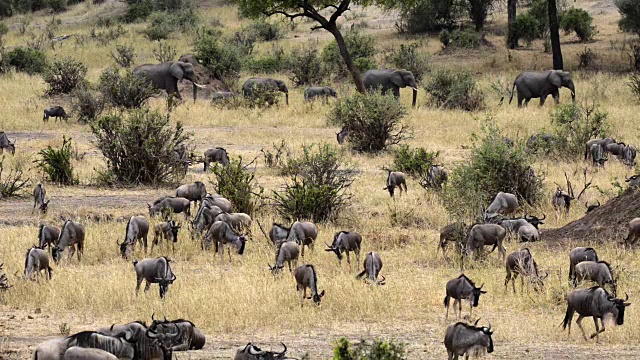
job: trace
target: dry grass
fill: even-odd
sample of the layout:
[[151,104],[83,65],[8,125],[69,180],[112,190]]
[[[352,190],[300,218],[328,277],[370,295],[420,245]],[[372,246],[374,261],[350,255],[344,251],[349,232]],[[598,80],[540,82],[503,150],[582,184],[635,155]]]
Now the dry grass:
[[[39,149],[62,142],[62,134],[71,135],[84,159],[74,163],[81,183],[79,187],[59,187],[47,184],[48,195],[53,198],[47,217],[30,216],[29,198],[0,203],[0,221],[14,225],[2,227],[0,257],[14,287],[0,299],[0,316],[7,316],[7,328],[0,327],[0,335],[9,339],[0,344],[0,352],[14,350],[16,358],[26,358],[30,347],[43,337],[56,336],[61,322],[68,322],[72,332],[107,324],[149,317],[152,312],[187,318],[199,325],[209,336],[208,358],[231,355],[231,348],[251,340],[288,343],[295,357],[308,350],[313,358],[329,358],[331,341],[342,335],[353,337],[394,337],[409,342],[410,359],[444,357],[444,348],[441,343],[446,325],[442,303],[445,281],[460,274],[459,269],[436,253],[438,230],[449,220],[437,196],[409,182],[409,193],[393,202],[382,188],[386,174],[380,169],[393,163],[389,154],[374,157],[344,152],[361,174],[353,184],[354,204],[341,220],[340,228],[362,232],[364,251],[380,251],[388,284],[375,289],[353,279],[361,265],[339,265],[334,255],[322,251],[322,243],[329,242],[337,226],[321,226],[316,252],[305,259],[318,267],[319,287],[327,291],[321,307],[299,307],[293,279],[288,273],[275,280],[267,270],[267,263],[273,263],[273,252],[256,225],[245,255],[223,263],[212,253],[205,253],[183,232],[175,255],[165,249],[152,255],[167,254],[175,261],[173,267],[178,278],[165,301],[160,301],[156,285],[147,295],[134,296],[135,278],[131,263],[120,258],[114,241],[122,239],[126,222],[96,222],[88,219],[96,215],[109,215],[113,220],[146,212],[146,202],[173,189],[99,189],[91,186],[104,161],[91,142],[89,129],[74,123],[41,123],[41,110],[52,103],[41,96],[45,86],[40,78],[17,74],[0,78],[0,103],[4,106],[0,126],[17,145],[18,153],[8,161],[29,169]],[[640,316],[632,305],[622,328],[610,329],[602,336],[609,353],[584,343],[576,326],[570,341],[558,326],[564,315],[568,250],[579,243],[552,248],[540,243],[529,245],[540,267],[550,273],[544,293],[504,293],[504,267],[494,254],[465,273],[488,290],[473,315],[492,322],[495,328],[496,358],[565,358],[593,351],[618,358],[638,358],[637,349],[627,347],[640,341]],[[414,129],[415,138],[409,144],[442,151],[442,162],[450,168],[467,157],[470,134],[479,131],[482,121],[490,115],[510,137],[527,137],[543,128],[550,129],[551,100],[543,109],[533,105],[525,110],[497,105],[500,96],[490,91],[492,82],[510,83],[518,71],[527,68],[550,68],[550,57],[537,42],[532,49],[512,52],[514,60],[509,64],[502,37],[489,34],[487,38],[497,47],[472,54],[433,55],[434,67],[471,67],[487,95],[488,110],[481,113],[439,111],[422,106],[411,111],[406,120]],[[290,106],[263,110],[219,110],[202,101],[183,103],[172,116],[194,132],[193,142],[198,151],[214,146],[225,146],[233,156],[249,159],[284,138],[292,149],[317,141],[335,142],[335,129],[326,127],[327,106],[302,104],[302,89],[293,89]],[[546,174],[546,189],[550,199],[534,211],[549,215],[545,227],[559,227],[582,216],[584,201],[603,203],[617,193],[611,182],[634,173],[614,160],[599,172],[586,163],[545,161],[535,164],[535,170]],[[36,239],[38,220],[61,225],[61,216],[80,218],[87,228],[86,252],[81,264],[74,259],[55,267],[52,282],[31,283],[21,279],[24,252]],[[622,74],[575,72],[579,101],[595,99],[609,114],[617,138],[640,145],[640,130],[636,125],[639,106],[633,100]],[[585,167],[603,194],[592,188],[567,216],[554,213],[550,201],[556,182],[564,185],[564,171],[577,181]],[[611,40],[622,41],[615,24],[618,14],[608,10],[600,14],[592,1],[577,1],[576,5],[592,10],[600,33],[589,46],[611,63],[627,61],[618,50],[609,50]],[[619,292],[628,292],[633,303],[640,292],[640,282],[634,271],[639,265],[635,252],[596,243],[601,258],[611,261],[621,274]],[[92,82],[112,60],[107,56],[113,46],[77,46],[70,40],[49,55],[72,56],[88,64]],[[111,3],[100,6],[80,5],[64,16],[63,33],[88,34],[91,16],[118,11]],[[390,16],[373,9],[363,11],[384,50],[406,39],[396,36]],[[202,18],[219,17],[230,33],[242,27],[233,8],[212,2],[202,7]],[[134,25],[119,43],[134,43],[139,54],[136,63],[153,62],[152,45],[136,32],[144,26]],[[281,43],[288,48],[311,36],[327,42],[327,34],[307,32],[308,24],[302,24]],[[257,181],[269,190],[277,190],[283,180],[259,161]],[[565,59],[569,69],[577,67],[576,55],[585,45],[564,43]],[[171,41],[180,54],[191,52],[187,35],[176,35]],[[200,166],[192,168],[185,181],[208,180]],[[390,208],[407,215],[399,227],[391,227]],[[7,40],[10,46],[21,44],[27,39],[12,32]],[[433,54],[440,48],[436,37],[422,45]],[[271,224],[272,217],[262,213],[260,223]],[[156,98],[151,105],[162,109],[165,100]],[[521,245],[511,241],[506,247],[512,252]],[[39,180],[41,175],[30,169],[31,179]],[[410,98],[408,90],[401,99],[407,106]],[[495,20],[500,25],[505,19],[501,13]],[[34,24],[41,26],[45,19],[39,17]],[[12,322],[6,313],[19,315]],[[39,319],[26,321],[26,313]],[[32,314],[39,307],[41,315]]]

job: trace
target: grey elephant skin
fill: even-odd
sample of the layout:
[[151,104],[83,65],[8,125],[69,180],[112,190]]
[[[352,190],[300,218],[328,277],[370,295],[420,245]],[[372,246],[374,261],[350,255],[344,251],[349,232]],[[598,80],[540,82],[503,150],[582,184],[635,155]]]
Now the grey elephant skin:
[[253,99],[257,96],[254,90],[266,90],[279,91],[284,93],[285,95],[286,104],[288,105],[289,103],[288,89],[284,81],[270,78],[249,78],[243,85],[242,89],[245,97]]
[[409,87],[413,89],[413,95],[412,106],[415,107],[416,103],[418,88],[415,78],[412,72],[405,70],[387,69],[385,70],[370,70],[364,73],[362,80],[365,87],[368,91],[375,91],[376,89],[380,89],[383,95],[388,91],[392,91],[396,99],[399,99],[400,94],[399,89],[402,88]]
[[155,87],[166,91],[168,95],[173,95],[182,100],[182,98],[178,90],[178,81],[186,79],[192,82],[193,86],[193,99],[196,100],[198,87],[203,88],[205,87],[196,83],[196,76],[192,64],[178,61],[179,62],[167,62],[159,64],[146,64],[136,67],[132,73],[143,76],[155,86]]
[[575,103],[575,86],[570,73],[562,70],[549,70],[541,72],[524,72],[518,75],[513,84],[509,103],[511,103],[514,95],[514,89],[517,89],[518,95],[518,107],[522,107],[523,103],[526,106],[532,98],[540,98],[540,106],[543,106],[547,97],[552,95],[557,105],[559,102],[559,88],[564,87],[571,89],[572,99]]
[[333,88],[324,86],[326,87],[312,87],[305,89],[304,96],[304,101],[312,101],[318,98],[322,99],[324,103],[327,103],[329,97],[337,98],[337,93]]

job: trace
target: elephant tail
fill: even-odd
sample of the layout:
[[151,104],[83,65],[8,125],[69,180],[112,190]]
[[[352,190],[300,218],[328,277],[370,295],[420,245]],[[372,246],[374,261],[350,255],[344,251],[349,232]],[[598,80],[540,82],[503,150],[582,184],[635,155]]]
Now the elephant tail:
[[514,95],[516,84],[516,82],[514,81],[512,88],[511,94],[509,102],[510,105],[511,103]]

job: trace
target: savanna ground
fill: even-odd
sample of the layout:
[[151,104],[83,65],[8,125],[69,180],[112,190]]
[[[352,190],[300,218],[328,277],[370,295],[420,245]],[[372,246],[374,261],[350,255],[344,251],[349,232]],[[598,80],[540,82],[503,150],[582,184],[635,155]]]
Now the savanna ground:
[[[155,284],[147,295],[134,296],[135,276],[130,261],[121,260],[114,241],[122,239],[127,216],[147,213],[146,203],[174,188],[96,188],[96,169],[105,168],[104,159],[92,144],[89,128],[75,123],[42,123],[40,114],[50,101],[42,96],[45,86],[40,77],[17,74],[0,77],[0,129],[16,140],[17,154],[6,160],[25,169],[35,183],[43,177],[32,166],[38,150],[50,145],[60,145],[63,135],[71,136],[83,160],[74,162],[81,185],[67,188],[46,184],[51,203],[47,216],[31,215],[31,197],[0,202],[0,260],[14,287],[0,296],[0,358],[25,359],[39,342],[58,335],[63,324],[74,333],[104,325],[143,319],[149,321],[152,313],[192,320],[207,334],[207,345],[203,351],[177,354],[176,359],[231,358],[236,348],[250,341],[278,350],[280,341],[287,343],[292,357],[308,353],[311,358],[331,358],[332,342],[344,335],[352,340],[379,338],[406,341],[409,359],[444,358],[446,354],[442,341],[446,326],[456,319],[445,320],[442,303],[446,281],[460,274],[459,267],[436,252],[439,229],[450,221],[437,195],[409,181],[409,192],[393,202],[382,188],[387,174],[380,168],[391,165],[391,154],[371,156],[342,151],[346,159],[360,171],[351,189],[355,201],[336,225],[321,225],[316,250],[304,260],[317,266],[320,290],[327,290],[321,307],[299,305],[294,281],[288,273],[276,279],[267,271],[267,263],[273,263],[273,251],[255,223],[245,255],[223,263],[211,252],[205,252],[182,231],[175,254],[165,249],[153,253],[170,255],[177,278],[166,300],[160,301]],[[550,273],[543,293],[504,292],[504,266],[495,253],[464,272],[488,291],[472,314],[494,325],[495,358],[570,359],[593,357],[617,359],[640,357],[640,315],[636,308],[640,285],[636,270],[640,264],[635,251],[620,248],[610,238],[594,244],[601,258],[609,260],[620,275],[619,293],[628,293],[632,303],[622,327],[606,330],[601,344],[585,343],[575,325],[571,338],[559,327],[564,315],[569,248],[585,243],[575,239],[565,242],[528,244],[542,270]],[[414,137],[408,144],[441,151],[441,162],[450,169],[469,154],[470,134],[479,132],[484,119],[490,115],[509,137],[526,137],[550,126],[551,101],[541,109],[534,104],[525,110],[497,103],[501,95],[491,90],[491,83],[509,84],[522,69],[551,69],[550,55],[543,53],[540,41],[529,48],[511,52],[511,63],[503,39],[506,15],[501,11],[491,19],[487,38],[495,47],[441,54],[437,37],[406,38],[395,33],[393,16],[372,8],[356,10],[359,21],[365,20],[383,51],[404,42],[422,41],[422,48],[432,54],[432,68],[470,68],[486,95],[487,110],[474,113],[436,110],[427,106],[423,90],[419,96],[420,107],[410,110],[405,120],[413,128]],[[193,134],[193,144],[199,152],[214,146],[225,146],[231,155],[252,159],[284,138],[292,151],[299,151],[301,145],[319,142],[334,143],[337,129],[326,126],[327,105],[302,103],[302,89],[291,89],[289,108],[283,105],[267,110],[219,110],[204,101],[186,101],[172,114],[172,120],[183,122]],[[586,47],[566,34],[562,36],[565,67],[573,71],[579,102],[596,101],[609,115],[616,139],[640,145],[640,130],[636,123],[640,109],[626,85],[626,73],[577,70],[577,54]],[[55,267],[53,280],[36,283],[21,279],[25,250],[37,241],[37,223],[44,222],[59,225],[70,216],[86,225],[85,255],[80,263],[75,258]],[[619,192],[612,184],[635,172],[612,160],[599,172],[584,162],[541,161],[535,164],[536,172],[546,174],[545,184],[549,199],[531,213],[547,213],[545,228],[556,228],[581,217],[585,209],[578,203],[567,216],[554,213],[549,201],[557,183],[564,184],[565,171],[577,180],[586,166],[595,186],[580,200],[604,203]],[[354,279],[362,264],[340,265],[334,255],[321,250],[337,229],[351,229],[363,234],[363,253],[374,250],[381,253],[387,285],[372,288]],[[572,4],[591,11],[599,32],[595,42],[586,45],[599,55],[596,63],[611,69],[627,67],[627,55],[618,48],[630,36],[617,32],[618,14],[612,1],[578,1]],[[79,4],[61,16],[61,34],[87,34],[97,15],[119,13],[124,5],[110,1],[102,5]],[[115,46],[80,45],[69,40],[49,55],[71,56],[89,65],[89,79],[95,82],[102,69],[113,64],[108,55]],[[242,27],[234,8],[212,1],[198,7],[203,19],[219,18],[227,33]],[[134,44],[139,54],[136,63],[153,62],[152,44],[137,33],[144,25],[130,25],[128,34],[117,42]],[[280,43],[285,49],[315,37],[324,45],[330,38],[323,32],[308,33],[309,23],[302,23]],[[257,159],[257,181],[269,191],[278,189],[285,180]],[[188,35],[176,35],[170,40],[180,54],[193,52]],[[184,182],[210,180],[199,165],[191,168]],[[11,31],[7,46],[23,45],[27,38]],[[49,15],[34,16],[32,28],[42,27]],[[391,224],[392,209],[405,218],[394,228]],[[268,226],[276,218],[264,212],[257,219]],[[521,245],[512,240],[505,245],[510,253]],[[164,98],[152,100],[152,107],[164,108]],[[402,93],[402,102],[409,105],[410,91]],[[17,17],[6,21],[15,30]],[[338,85],[341,95],[352,88]],[[583,322],[588,331],[594,327],[592,321]],[[562,91],[565,103],[569,92]]]

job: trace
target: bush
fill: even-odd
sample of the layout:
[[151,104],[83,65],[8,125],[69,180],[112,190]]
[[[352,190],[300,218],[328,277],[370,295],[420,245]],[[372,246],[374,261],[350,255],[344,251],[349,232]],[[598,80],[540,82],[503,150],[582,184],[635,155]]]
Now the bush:
[[253,34],[258,39],[262,41],[274,41],[282,39],[284,34],[284,29],[279,25],[268,22],[265,18],[261,18],[248,26],[247,30]]
[[[351,31],[344,35],[346,46],[358,70],[362,73],[368,70],[376,68],[375,58],[376,52],[377,54],[374,36],[363,34],[357,31]],[[322,60],[328,73],[334,74],[337,78],[347,78],[350,74],[340,54],[336,42],[332,41],[324,48],[321,57]]]
[[590,139],[607,137],[611,135],[611,126],[608,120],[608,114],[595,107],[589,108],[582,108],[579,106],[571,104],[557,105],[551,115],[551,122],[554,128],[556,141],[555,146],[556,155],[561,157],[574,158],[582,155],[584,151],[584,146]]
[[585,48],[585,50],[579,53],[578,54],[579,63],[578,67],[581,68],[586,68],[591,67],[594,63],[596,58],[596,54],[590,49],[589,48]]
[[174,60],[177,54],[175,47],[171,46],[171,45],[164,41],[159,41],[156,48],[153,50],[154,58],[160,63],[162,63]]
[[67,138],[63,135],[63,143],[61,147],[57,149],[50,146],[39,151],[40,159],[34,161],[37,165],[48,177],[50,181],[63,185],[73,185],[79,181],[73,176],[73,166],[71,162],[73,154],[71,138]]
[[153,4],[151,0],[133,1],[129,0],[126,14],[122,16],[122,21],[127,23],[131,23],[136,21],[140,19],[145,19],[149,17],[153,11]]
[[251,170],[247,168],[252,164],[243,164],[241,156],[238,160],[232,158],[227,166],[216,163],[211,169],[216,181],[210,181],[214,184],[216,193],[217,193],[231,201],[235,212],[242,212],[253,216],[258,207],[257,199],[262,196],[264,189],[255,183],[255,168]]
[[82,123],[88,123],[97,119],[101,114],[104,108],[104,102],[103,98],[96,94],[86,86],[82,86],[76,88],[72,93],[73,112],[78,115],[78,121]]
[[6,54],[7,58],[9,64],[14,67],[17,71],[24,72],[31,75],[38,74],[43,74],[47,68],[47,62],[46,55],[41,51],[29,48],[21,47],[17,47]]
[[450,32],[446,29],[442,29],[439,35],[439,39],[444,48],[448,47],[450,45],[451,41],[451,36]]
[[412,148],[407,145],[402,145],[394,154],[394,162],[392,168],[396,171],[401,171],[417,179],[421,179],[425,177],[430,166],[435,165],[437,159],[439,155],[439,152],[430,152],[421,147],[417,148]]
[[288,66],[288,59],[284,51],[281,47],[274,45],[270,54],[261,57],[255,56],[247,58],[244,63],[243,69],[251,73],[258,73],[271,74],[279,72],[287,68]]
[[116,45],[115,52],[111,52],[111,57],[115,60],[116,64],[124,68],[129,68],[133,63],[135,56],[135,51],[133,46],[125,45]]
[[325,73],[317,48],[318,43],[310,42],[298,48],[294,48],[290,56],[288,66],[289,70],[292,74],[290,78],[291,82],[296,86],[313,85],[318,85],[322,83],[325,77]]
[[482,92],[476,88],[475,81],[470,72],[457,72],[441,70],[435,73],[425,87],[426,92],[430,95],[429,103],[433,106],[448,109],[458,109],[468,111],[474,111],[484,108],[484,101]]
[[242,64],[238,50],[233,46],[229,46],[221,43],[216,36],[209,34],[205,34],[197,39],[195,46],[196,57],[200,62],[216,78],[228,83],[232,83],[238,80]]
[[121,107],[129,109],[141,108],[146,104],[147,100],[157,94],[158,90],[142,76],[138,76],[134,74],[129,70],[125,70],[124,76],[120,74],[118,70],[113,68],[104,70],[100,76],[98,88],[103,95],[105,102],[117,107]]
[[615,0],[615,3],[618,8],[621,15],[621,19],[619,21],[619,26],[621,30],[634,33],[640,36],[640,8],[636,0]]
[[576,8],[571,8],[563,14],[560,20],[560,26],[566,33],[575,32],[578,37],[582,42],[591,41],[595,32],[595,28],[593,25],[593,19],[586,10]]
[[340,338],[334,345],[334,360],[402,360],[406,359],[406,352],[404,343],[393,341],[395,340],[388,341],[377,339],[370,343],[364,340],[356,344],[351,343],[345,338]]
[[178,180],[184,176],[184,162],[177,154],[175,149],[180,149],[185,147],[190,135],[184,131],[181,123],[177,122],[173,129],[169,117],[148,109],[134,109],[121,114],[105,116],[90,124],[92,132],[95,137],[95,145],[106,158],[108,171],[114,176],[117,182],[128,184],[148,184],[155,185]]
[[84,83],[87,70],[86,65],[70,58],[55,59],[43,76],[45,81],[48,85],[46,92],[47,95],[69,94],[78,86]]
[[460,48],[471,49],[475,48],[479,48],[481,44],[481,35],[477,32],[473,30],[468,29],[466,30],[453,30],[450,34],[450,45]]
[[0,157],[0,199],[2,199],[21,195],[25,187],[26,187],[30,184],[30,180],[27,177],[26,181],[23,177],[24,174],[22,170],[18,168],[11,168],[5,165],[5,156]]
[[531,2],[531,6],[527,14],[532,17],[536,20],[538,25],[536,31],[536,37],[539,38],[544,36],[545,32],[549,30],[548,4],[547,0],[534,0]]
[[640,44],[638,44],[632,46],[632,50],[630,54],[629,55],[633,64],[634,67],[637,72],[640,72]]
[[515,194],[518,198],[531,205],[538,203],[543,197],[543,179],[539,177],[530,177],[530,166],[533,162],[533,158],[525,150],[524,144],[520,143],[510,146],[503,141],[503,135],[494,123],[489,119],[482,127],[483,137],[472,136],[473,143],[470,159],[454,168],[449,175],[449,179],[444,188],[443,196],[446,209],[457,219],[473,219],[485,207],[491,202],[497,193],[501,191]]
[[516,21],[513,27],[512,35],[516,40],[516,42],[520,40],[524,40],[529,47],[535,39],[539,37],[539,32],[540,24],[536,18],[529,13],[525,13],[517,16]]
[[[254,34],[250,32],[245,30],[240,30],[242,31],[235,32],[235,34],[225,40],[226,44],[233,47],[237,50],[239,55],[244,56],[248,56],[252,55],[255,47],[255,44],[257,40]],[[217,34],[212,34],[216,39],[220,36]]]
[[407,2],[400,7],[399,21],[395,24],[399,32],[412,34],[423,33],[438,30],[445,28],[453,28],[459,16],[461,8],[459,3],[449,0],[419,0],[411,2]]
[[420,46],[416,42],[408,45],[401,44],[398,50],[394,49],[386,56],[386,61],[390,66],[399,69],[405,69],[411,71],[417,81],[421,81],[425,73],[429,71],[429,58],[427,54],[416,49]]
[[317,145],[303,145],[302,156],[289,158],[283,168],[283,175],[291,176],[289,181],[283,185],[282,190],[278,192],[274,191],[272,200],[276,210],[282,218],[291,220],[304,219],[316,222],[336,221],[342,211],[351,204],[351,195],[346,192],[354,180],[354,170],[348,167],[341,156],[337,152],[335,148],[327,144]]
[[67,0],[47,0],[47,3],[54,13],[59,13],[65,11],[67,8]]
[[152,41],[161,40],[166,40],[174,29],[173,25],[165,15],[161,13],[154,13],[149,24],[146,29],[142,30],[142,32],[145,36],[147,38]]
[[347,140],[354,150],[364,152],[377,152],[385,150],[388,146],[398,144],[409,137],[408,128],[400,122],[406,114],[406,110],[392,95],[368,94],[357,93],[350,96],[346,96],[338,100],[328,116],[328,123],[335,126],[340,126],[348,132]]

